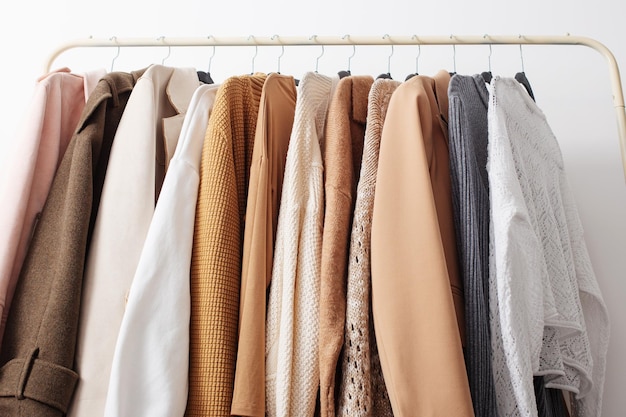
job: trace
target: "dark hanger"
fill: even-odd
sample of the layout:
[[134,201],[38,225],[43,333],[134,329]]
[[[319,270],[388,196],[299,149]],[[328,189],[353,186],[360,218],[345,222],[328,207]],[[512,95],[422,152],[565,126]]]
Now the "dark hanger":
[[489,84],[493,78],[491,70],[491,60],[492,50],[492,46],[493,45],[489,44],[489,70],[481,73],[481,75],[484,81]]
[[524,71],[524,65],[522,48],[522,44],[519,45],[520,50],[520,54],[521,64],[522,70],[515,75],[515,79],[523,85],[530,96],[533,100],[534,101],[536,101],[534,95],[533,91],[527,78]]
[[524,72],[523,71],[516,73],[515,78],[515,79],[523,85],[531,98],[535,101],[536,101],[532,89],[528,80]]

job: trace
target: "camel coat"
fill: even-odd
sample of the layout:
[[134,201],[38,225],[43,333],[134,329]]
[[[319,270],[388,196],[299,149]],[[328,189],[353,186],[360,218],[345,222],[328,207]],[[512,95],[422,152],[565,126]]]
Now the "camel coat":
[[450,74],[441,70],[435,77],[415,76],[398,87],[391,98],[382,134],[377,182],[373,208],[371,261],[372,273],[372,305],[376,335],[384,377],[395,416],[474,416],[463,357],[460,330],[464,330],[462,285],[458,270],[450,185],[447,121],[448,113],[447,92]]
[[239,324],[239,337],[234,389],[231,414],[241,416],[254,416],[263,417],[265,413],[265,326],[267,289],[270,283],[273,259],[273,255],[287,151],[294,118],[296,98],[296,87],[293,77],[273,73],[268,75],[263,87],[254,142],[250,175],[243,246]]

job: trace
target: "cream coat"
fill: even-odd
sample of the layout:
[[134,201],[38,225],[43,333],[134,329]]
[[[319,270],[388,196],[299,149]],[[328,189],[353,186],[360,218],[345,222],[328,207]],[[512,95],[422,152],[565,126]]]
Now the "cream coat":
[[209,116],[218,86],[214,85],[203,85],[196,90],[186,115],[175,153],[170,162],[163,186],[131,287],[114,354],[104,416],[118,417],[163,416],[183,416],[187,404],[190,303],[189,276],[201,153]]
[[164,145],[165,141],[177,141],[177,137],[165,138],[161,127],[164,119],[186,112],[190,100],[199,83],[195,69],[176,69],[153,64],[138,81],[130,97],[116,134],[109,161],[98,214],[86,263],[76,355],[77,368],[81,378],[68,416],[91,416],[103,414],[113,354],[129,291],[154,211],[156,195],[160,188],[159,178],[164,170],[164,149],[175,149],[175,145]]

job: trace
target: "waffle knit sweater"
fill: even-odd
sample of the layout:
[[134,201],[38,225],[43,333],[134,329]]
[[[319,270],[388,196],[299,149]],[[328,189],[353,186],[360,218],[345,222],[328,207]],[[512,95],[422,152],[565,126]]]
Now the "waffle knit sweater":
[[260,97],[266,76],[261,74],[230,77],[219,87],[203,144],[191,263],[191,295],[189,392],[186,415],[190,417],[201,416],[230,416],[236,362],[243,233],[249,175]]
[[533,384],[533,374],[543,374],[547,387],[565,389],[574,392],[574,416],[600,416],[602,412],[602,398],[609,333],[608,313],[595,277],[585,243],[583,230],[565,172],[560,149],[543,113],[516,80],[496,77],[491,82],[488,116],[489,129],[488,162],[487,166],[491,199],[489,300],[494,373],[498,409],[501,416],[537,416]]
[[328,106],[338,79],[308,71],[299,82],[293,128],[288,149],[278,223],[272,277],[269,295],[266,334],[266,391],[267,417],[313,416],[319,384],[319,348],[318,344],[319,328],[320,278],[323,221],[324,211],[324,175],[320,144],[323,140]]
[[373,83],[368,96],[367,123],[362,160],[356,195],[356,199],[349,245],[349,249],[343,353],[340,361],[338,401],[337,415],[345,417],[389,417],[393,416],[382,373],[371,314],[371,271],[370,266],[371,222],[378,163],[378,155],[384,120],[390,98],[400,82],[387,79],[378,79]]

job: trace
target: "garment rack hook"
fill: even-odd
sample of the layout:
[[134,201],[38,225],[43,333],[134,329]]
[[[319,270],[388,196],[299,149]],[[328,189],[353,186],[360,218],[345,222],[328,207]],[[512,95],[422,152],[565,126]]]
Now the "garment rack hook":
[[[117,58],[119,57],[120,53],[120,49],[121,49],[119,45],[117,45],[117,53],[113,58],[111,63],[111,67],[110,72],[113,72],[114,64]],[[109,39],[113,42],[116,43],[117,43],[117,38],[114,36]]]
[[[277,58],[277,73],[280,74],[280,69],[281,59],[284,54],[285,50],[285,48],[283,44],[281,44],[281,53]],[[271,39],[274,40],[278,40],[278,35],[273,35]]]
[[[208,69],[207,73],[209,73],[210,75],[211,70],[211,66],[213,57],[215,56],[216,50],[216,46],[214,45],[213,44],[212,49],[213,47],[212,54],[209,58]],[[209,41],[214,36],[210,35],[208,37]]]
[[322,43],[321,48],[322,52],[321,53],[316,59],[316,67],[315,72],[318,72],[319,64],[319,59],[323,56],[325,52],[324,46]]
[[[522,45],[520,42],[519,47],[519,57],[521,62],[522,60],[522,72],[524,72],[524,54],[522,51]],[[519,38],[522,39],[522,35],[519,35]]]
[[[391,52],[389,56],[388,57],[388,61],[387,74],[390,75],[390,69],[391,59],[394,54],[394,47],[393,43],[390,44],[391,48]],[[383,39],[387,39],[390,40],[390,36],[387,34],[386,33],[383,37]]]
[[[251,73],[252,74],[254,74],[255,68],[255,62],[258,52],[258,46],[255,42],[255,53],[252,58]],[[251,34],[248,38],[249,42],[251,40],[254,40],[254,36],[252,35]]]

